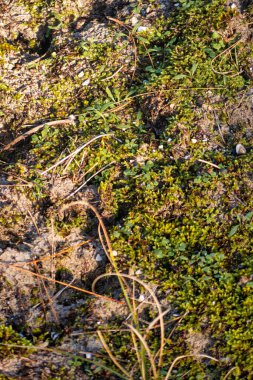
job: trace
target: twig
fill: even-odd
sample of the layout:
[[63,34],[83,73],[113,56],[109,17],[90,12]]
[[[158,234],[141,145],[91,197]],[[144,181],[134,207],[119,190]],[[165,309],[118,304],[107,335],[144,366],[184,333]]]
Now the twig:
[[164,380],[168,380],[171,374],[172,370],[178,361],[182,359],[187,358],[193,357],[194,358],[196,357],[207,358],[214,361],[218,362],[219,360],[210,356],[202,354],[198,354],[194,355],[193,354],[191,355],[183,355],[176,358],[172,363],[170,367]]
[[[43,256],[42,258],[28,261],[20,262],[15,262],[15,265],[21,266],[23,265],[34,264],[39,262],[48,261],[46,260],[51,260],[51,255],[47,255],[49,256]],[[69,252],[69,251],[79,247],[88,243],[94,240],[92,239],[90,239],[86,241],[75,245],[67,248],[55,253],[54,255],[55,257],[63,254]]]
[[115,164],[115,161],[112,162],[106,165],[100,169],[89,178],[80,186],[73,192],[66,197],[65,198],[65,199],[69,199],[70,197],[74,195],[79,191],[93,178],[98,174],[113,164]]
[[49,122],[46,122],[37,126],[26,132],[22,135],[17,137],[17,138],[8,144],[3,148],[0,151],[1,152],[9,150],[11,148],[21,141],[33,134],[37,132],[45,126],[53,126],[61,124],[65,125],[68,124],[74,124],[74,122],[72,120],[68,119],[64,119],[62,120],[57,120]]
[[232,367],[227,373],[224,377],[223,380],[226,380],[231,373],[236,369],[238,368],[236,367]]
[[115,302],[120,304],[124,304],[124,302],[122,301],[117,300],[110,297],[104,296],[99,294],[70,284],[47,277],[41,274],[35,273],[29,270],[19,266],[15,265],[11,265],[12,268],[25,272],[35,277],[37,277],[45,280],[51,282],[56,283],[75,290],[91,295],[95,297],[104,299],[111,302]]
[[205,160],[201,159],[197,159],[197,161],[207,164],[216,168],[220,170],[221,168],[217,165]]

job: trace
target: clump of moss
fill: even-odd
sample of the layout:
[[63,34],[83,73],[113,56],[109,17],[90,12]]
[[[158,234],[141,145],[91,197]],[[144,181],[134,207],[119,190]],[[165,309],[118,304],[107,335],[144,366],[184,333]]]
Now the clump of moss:
[[32,352],[31,348],[28,347],[32,345],[30,341],[24,337],[23,337],[18,333],[10,326],[1,325],[0,328],[0,356],[2,359],[10,356],[17,355],[24,355],[28,354]]

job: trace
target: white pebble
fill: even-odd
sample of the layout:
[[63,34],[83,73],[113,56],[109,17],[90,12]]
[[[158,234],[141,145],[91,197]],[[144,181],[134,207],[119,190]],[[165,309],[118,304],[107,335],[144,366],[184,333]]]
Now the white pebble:
[[146,31],[148,28],[145,26],[139,26],[137,29],[137,31],[138,33]]
[[196,138],[192,138],[191,140],[193,144],[194,142],[194,144],[197,143],[197,139]]
[[118,252],[115,250],[112,251],[112,256],[114,256],[114,257],[118,255]]
[[164,148],[164,146],[163,145],[159,145],[158,148],[158,149],[163,150]]
[[141,275],[143,273],[141,269],[139,269],[134,273],[137,275]]
[[245,147],[241,144],[240,143],[236,145],[236,153],[237,155],[241,155],[246,153],[246,151]]
[[145,300],[145,296],[142,294],[140,295],[138,300],[141,302],[143,302]]
[[135,16],[133,16],[133,18],[131,20],[132,25],[135,26],[138,22],[138,18]]
[[99,254],[97,254],[96,257],[96,261],[99,262],[103,260],[102,256]]
[[84,71],[80,71],[82,72],[79,72],[78,77],[81,78],[84,76]]
[[90,83],[90,79],[89,78],[83,82],[82,85],[83,86],[88,86]]

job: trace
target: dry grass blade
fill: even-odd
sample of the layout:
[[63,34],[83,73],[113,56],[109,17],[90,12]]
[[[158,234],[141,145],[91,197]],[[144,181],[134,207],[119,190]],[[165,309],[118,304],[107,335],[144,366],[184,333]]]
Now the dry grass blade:
[[94,291],[97,282],[101,279],[105,277],[112,276],[116,276],[119,278],[124,278],[129,279],[138,283],[146,289],[153,299],[158,311],[158,313],[160,324],[160,342],[159,359],[158,368],[161,368],[163,359],[163,349],[165,340],[164,323],[161,306],[155,294],[151,288],[145,283],[141,280],[140,279],[130,275],[119,273],[106,273],[97,277],[94,281],[92,285],[92,291]]
[[[72,250],[80,247],[86,244],[87,244],[93,240],[94,239],[90,239],[84,242],[80,243],[79,243],[70,247],[64,249],[58,252],[54,253],[54,257],[59,256]],[[34,260],[27,261],[21,262],[16,262],[15,265],[19,266],[31,264],[35,264],[36,263],[45,261],[50,260],[52,259],[52,255],[46,255],[48,256],[43,256],[42,258]]]
[[2,149],[0,152],[9,150],[11,148],[21,141],[28,137],[37,132],[45,126],[50,126],[50,127],[58,125],[65,125],[67,124],[72,125],[75,123],[70,119],[64,119],[62,120],[57,120],[49,122],[46,122],[35,127],[18,137],[14,140],[8,144],[4,147]]
[[132,379],[132,377],[129,377],[129,372],[125,370],[117,360],[113,354],[112,353],[103,336],[102,332],[98,330],[97,333],[102,344],[108,355],[114,364],[127,378]]
[[[136,337],[133,331],[131,331],[131,336],[133,344],[136,354],[139,366],[140,369],[141,367],[142,379],[145,380],[146,380],[146,372],[144,368],[143,367],[143,361],[141,360],[141,356],[139,350],[136,339]],[[130,329],[126,330],[129,331],[129,330]]]
[[162,314],[157,316],[148,326],[146,329],[146,333],[144,334],[147,334],[150,330],[154,328],[155,326],[159,321],[161,317],[163,317],[171,311],[171,308],[166,309],[163,313],[162,311]]
[[112,248],[111,244],[106,228],[100,215],[96,208],[91,204],[88,202],[84,200],[79,200],[81,201],[74,201],[65,205],[64,205],[59,209],[59,213],[63,214],[67,209],[77,206],[82,205],[92,210],[96,216],[100,224],[105,237],[106,243],[108,248],[108,252],[106,249],[105,253],[106,253],[109,260],[115,267],[115,264],[116,266],[114,257],[112,254]]
[[180,361],[181,359],[193,357],[194,358],[206,358],[218,362],[219,360],[208,355],[203,354],[199,354],[193,355],[194,354],[190,355],[183,355],[176,358],[172,363],[170,367],[164,380],[168,380],[171,374],[172,370],[179,360]]
[[198,162],[204,163],[214,167],[220,170],[221,168],[217,165],[205,160],[201,159],[197,159]]
[[233,371],[237,369],[237,367],[232,367],[227,373],[224,377],[223,380],[226,380]]
[[75,156],[86,147],[92,143],[94,141],[101,138],[106,137],[113,136],[113,134],[111,133],[107,134],[103,134],[96,136],[87,142],[65,157],[41,173],[43,175],[44,175],[48,172],[60,165],[64,162],[70,158],[74,157]]
[[92,291],[89,291],[73,285],[60,281],[47,277],[41,274],[35,273],[29,270],[19,266],[15,265],[11,265],[11,267],[20,271],[26,272],[32,276],[37,277],[39,278],[50,282],[59,284],[64,286],[95,297],[104,299],[105,300],[112,302],[115,302],[120,304],[124,304],[124,302],[105,296],[99,294]]
[[108,250],[106,248],[105,252],[110,262],[115,270],[118,274],[118,279],[125,298],[125,300],[130,310],[132,309],[130,300],[125,289],[124,284],[119,274],[119,270],[118,270],[116,262],[112,252],[112,248],[111,244],[106,228],[100,215],[96,208],[88,202],[84,200],[80,201],[75,201],[63,206],[59,211],[59,213],[64,213],[65,210],[71,207],[81,205],[91,209],[93,211],[97,218],[103,231]]
[[116,163],[114,160],[113,162],[111,162],[100,169],[89,178],[81,185],[74,191],[65,198],[66,199],[68,199],[74,195],[78,192],[93,178],[98,174],[110,166]]
[[135,39],[132,33],[132,29],[123,22],[117,19],[111,17],[107,17],[109,20],[114,22],[120,26],[126,29],[129,33],[129,37],[133,45],[134,51],[134,67],[132,77],[133,80],[136,71],[137,63],[137,46],[135,40]]
[[[241,39],[240,39],[234,43],[234,44],[230,46],[226,49],[213,58],[211,62],[211,67],[214,73],[222,75],[227,75],[233,73],[232,71],[223,72],[215,70],[213,66],[213,63],[220,57],[224,55],[226,55],[230,53],[232,49],[236,47],[241,41]],[[242,72],[238,72],[238,73],[232,75],[231,77],[233,77],[240,74]]]
[[130,330],[134,332],[134,333],[139,339],[143,347],[144,347],[149,359],[153,373],[154,377],[154,380],[158,379],[158,375],[156,367],[155,362],[153,355],[152,355],[147,343],[143,336],[141,335],[139,331],[132,326],[128,324],[126,324],[129,328]]
[[111,79],[125,67],[123,64],[118,70],[114,72],[115,73],[110,76],[100,80],[102,81],[100,82],[105,81]]

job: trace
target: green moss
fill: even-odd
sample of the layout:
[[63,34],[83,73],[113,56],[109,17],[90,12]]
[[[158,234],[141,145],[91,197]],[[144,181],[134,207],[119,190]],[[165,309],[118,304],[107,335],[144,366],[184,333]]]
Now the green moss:
[[13,330],[12,326],[8,326],[0,325],[0,356],[2,359],[10,356],[17,355],[23,355],[23,356],[31,352],[31,349],[27,349],[27,347],[31,346],[31,342],[27,339],[23,337],[19,334]]
[[[168,301],[178,313],[189,312],[166,345],[164,374],[175,357],[189,353],[191,349],[184,339],[190,331],[207,332],[212,343],[206,352],[220,359],[218,364],[187,359],[178,363],[173,378],[181,378],[187,374],[188,379],[221,378],[235,365],[234,378],[250,379],[253,371],[252,330],[253,305],[251,296],[253,261],[251,256],[252,224],[252,124],[244,118],[232,119],[234,109],[240,109],[252,86],[252,77],[249,70],[252,60],[252,41],[244,40],[243,29],[247,27],[248,12],[244,18],[229,8],[225,0],[203,1],[182,1],[168,19],[160,18],[144,33],[133,33],[137,50],[137,62],[130,53],[131,60],[121,69],[121,56],[134,49],[132,40],[126,33],[122,36],[115,25],[111,27],[112,41],[100,43],[89,41],[74,43],[72,47],[63,44],[55,46],[55,54],[45,60],[44,64],[49,73],[49,81],[43,84],[44,95],[39,99],[41,110],[40,117],[63,118],[76,114],[76,125],[56,128],[46,127],[32,137],[29,147],[29,172],[26,177],[35,182],[34,198],[48,196],[44,179],[37,170],[44,170],[59,160],[60,156],[71,152],[97,135],[108,133],[114,134],[95,141],[77,154],[67,167],[58,166],[53,175],[69,175],[79,187],[84,181],[97,187],[101,201],[101,211],[108,222],[113,247],[118,253],[117,260],[122,272],[130,267],[141,268],[147,281],[155,282],[166,295]],[[75,227],[92,230],[95,225],[86,214],[74,213],[60,221],[55,221],[55,229],[65,236]],[[118,334],[113,340],[119,361],[122,357],[132,363],[134,354],[126,349],[130,337]],[[82,77],[75,73],[59,77],[60,68],[72,59],[83,60],[85,69]],[[247,150],[246,155],[238,156],[234,153],[237,142],[243,143]],[[153,349],[159,348],[159,339],[155,333],[149,337]],[[228,133],[222,132],[224,124],[229,129]],[[89,78],[89,86],[82,85]],[[96,175],[96,170],[107,167]],[[45,7],[45,1],[39,5]]]

